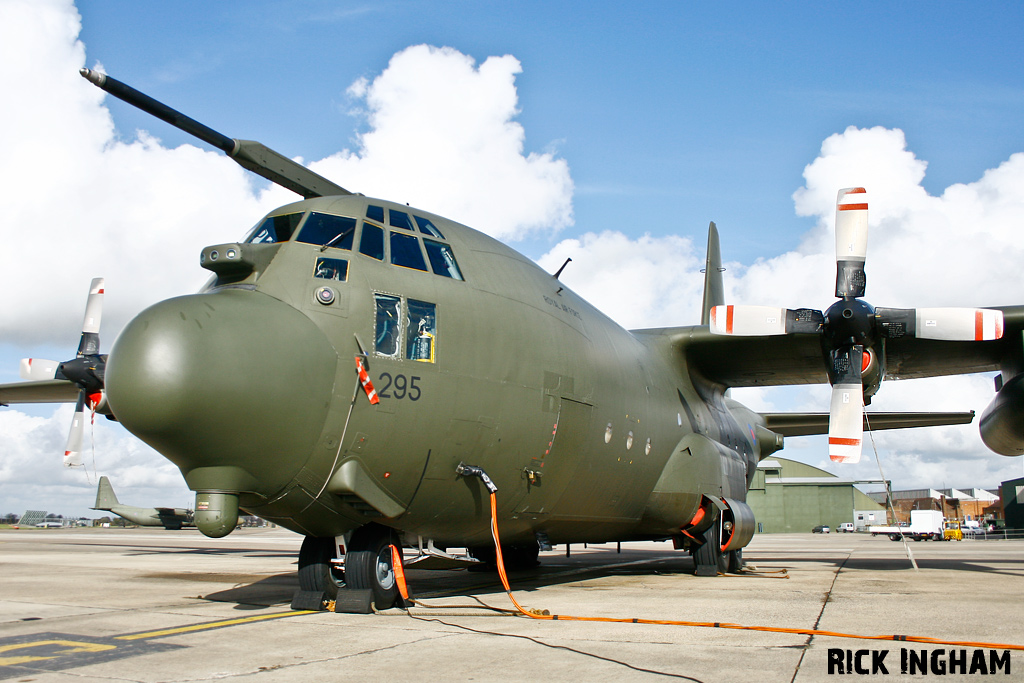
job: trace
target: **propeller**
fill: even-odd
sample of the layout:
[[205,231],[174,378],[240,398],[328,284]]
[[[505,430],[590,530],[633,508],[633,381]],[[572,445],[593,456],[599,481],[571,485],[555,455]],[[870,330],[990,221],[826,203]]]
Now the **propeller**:
[[50,360],[31,358],[21,360],[20,373],[23,379],[36,381],[43,380],[63,379],[73,382],[80,390],[64,456],[64,465],[70,467],[82,465],[81,454],[87,406],[92,413],[105,404],[104,385],[104,373],[107,356],[99,354],[99,335],[104,289],[104,278],[95,278],[91,282],[82,329],[82,333],[76,358],[62,363]]
[[864,407],[876,391],[885,374],[882,356],[873,349],[881,340],[905,337],[952,341],[979,341],[1000,339],[1003,333],[1003,313],[997,310],[966,308],[927,308],[911,309],[875,308],[861,299],[867,290],[865,269],[868,231],[866,189],[858,187],[839,190],[836,208],[836,302],[823,313],[813,309],[788,309],[763,306],[721,305],[711,309],[709,330],[716,335],[759,336],[793,334],[817,334],[821,336],[829,381],[832,386],[829,427],[829,454],[833,461],[851,463],[859,462],[862,449]]

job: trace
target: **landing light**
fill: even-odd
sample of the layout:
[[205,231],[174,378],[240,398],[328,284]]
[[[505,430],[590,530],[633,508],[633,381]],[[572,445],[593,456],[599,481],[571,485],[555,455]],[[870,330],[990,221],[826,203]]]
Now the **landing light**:
[[324,305],[329,305],[334,302],[336,296],[334,290],[327,286],[318,288],[315,295],[318,302]]

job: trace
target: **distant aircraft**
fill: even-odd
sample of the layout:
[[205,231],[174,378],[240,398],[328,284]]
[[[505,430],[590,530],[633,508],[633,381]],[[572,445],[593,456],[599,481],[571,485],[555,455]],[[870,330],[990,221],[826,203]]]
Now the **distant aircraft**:
[[[837,301],[826,311],[725,305],[718,232],[712,223],[709,233],[701,324],[628,332],[529,259],[477,230],[413,207],[353,193],[257,142],[228,138],[104,74],[82,69],[89,82],[224,151],[240,165],[304,197],[270,212],[242,240],[203,247],[198,264],[214,275],[200,293],[162,301],[142,312],[124,328],[108,356],[99,353],[100,280],[92,285],[77,358],[63,363],[34,361],[23,366],[24,383],[0,385],[0,403],[79,402],[67,452],[69,464],[78,455],[86,408],[111,417],[174,463],[196,495],[195,522],[202,533],[217,538],[234,530],[241,510],[304,535],[297,577],[302,590],[336,596],[340,586],[372,591],[378,610],[398,599],[391,545],[440,550],[467,547],[475,558],[492,563],[496,555],[489,522],[493,502],[505,564],[529,567],[548,544],[667,539],[693,555],[699,575],[736,570],[757,526],[745,497],[760,459],[782,448],[784,437],[828,433],[831,457],[848,463],[860,458],[865,406],[884,379],[999,371],[995,398],[980,423],[986,445],[1007,456],[1024,454],[1024,306],[977,309],[876,309],[864,301],[868,206],[863,188],[841,190],[837,204]],[[820,383],[833,385],[830,413],[755,413],[728,396],[729,388]],[[871,413],[870,430],[970,422],[970,413]]]
[[103,475],[99,481],[96,500],[93,510],[111,512],[135,524],[142,526],[162,526],[166,529],[173,530],[179,530],[185,527],[195,527],[192,510],[162,507],[156,508],[147,508],[124,505],[119,502],[107,477]]

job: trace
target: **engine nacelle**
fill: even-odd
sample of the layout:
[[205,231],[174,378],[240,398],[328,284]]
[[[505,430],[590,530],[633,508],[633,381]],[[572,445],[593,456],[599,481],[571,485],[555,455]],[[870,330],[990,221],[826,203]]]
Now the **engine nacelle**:
[[996,396],[983,413],[980,420],[980,431],[982,439],[988,448],[997,453],[1008,456],[1017,456],[1024,455],[1024,373],[1020,373],[1004,384],[998,392]]
[[753,511],[746,503],[725,497],[724,502],[727,507],[722,513],[723,526],[722,533],[722,545],[721,550],[724,552],[738,550],[746,546],[752,538],[756,529],[755,517]]

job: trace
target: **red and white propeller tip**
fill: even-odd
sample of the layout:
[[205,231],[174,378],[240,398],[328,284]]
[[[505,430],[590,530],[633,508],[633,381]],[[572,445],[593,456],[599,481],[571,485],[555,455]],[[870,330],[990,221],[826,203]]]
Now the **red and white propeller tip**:
[[836,211],[836,261],[857,261],[864,262],[866,258],[868,231],[868,223],[867,218],[868,206],[866,190],[861,187],[843,189],[838,192]]
[[835,384],[832,389],[828,437],[830,458],[837,462],[852,464],[859,462],[861,456],[863,432],[863,385],[858,384]]
[[1004,320],[1002,311],[986,309],[960,308],[917,308],[916,313],[916,337],[925,339],[959,341],[987,341],[1000,339],[1003,335]]
[[82,465],[81,455],[86,415],[86,408],[84,396],[80,396],[76,408],[66,446],[63,461],[65,467],[73,467]]
[[83,324],[83,333],[98,333],[100,329],[105,280],[102,278],[94,278],[91,282]]
[[710,329],[712,333],[722,335],[752,336],[769,335],[780,335],[786,333],[786,309],[766,306],[734,305],[720,305],[712,308],[710,314]]

